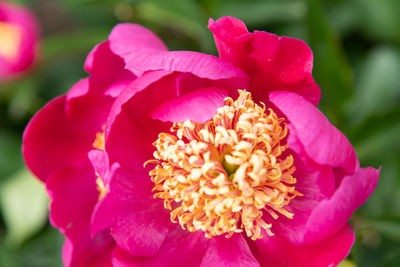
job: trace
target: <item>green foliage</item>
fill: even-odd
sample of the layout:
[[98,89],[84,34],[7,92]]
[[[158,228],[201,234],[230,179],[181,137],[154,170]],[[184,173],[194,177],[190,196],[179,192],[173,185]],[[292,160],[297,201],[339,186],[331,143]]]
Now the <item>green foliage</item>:
[[228,15],[243,19],[251,30],[264,30],[278,34],[300,38],[306,41],[314,52],[314,76],[321,88],[322,96],[320,107],[328,117],[349,139],[355,147],[362,166],[382,167],[381,177],[377,189],[365,205],[356,212],[351,221],[357,238],[349,258],[342,266],[352,266],[352,262],[358,266],[396,266],[400,259],[400,162],[400,95],[400,0],[252,0],[89,0],[13,0],[32,8],[38,15],[43,27],[42,56],[35,69],[28,75],[19,80],[0,86],[0,266],[62,266],[60,256],[63,237],[46,223],[46,200],[42,186],[25,171],[20,153],[22,131],[29,119],[38,109],[55,96],[65,93],[77,80],[86,76],[83,67],[85,57],[94,45],[106,39],[109,32],[116,23],[128,21],[139,23],[154,30],[172,50],[194,50],[216,54],[211,33],[206,28],[209,17],[216,19]]
[[42,228],[47,220],[47,213],[48,199],[43,185],[32,176],[28,170],[23,169],[16,174],[8,179],[7,182],[3,183],[0,190],[0,202],[6,228],[6,241],[12,246],[17,246],[19,245],[28,238]]

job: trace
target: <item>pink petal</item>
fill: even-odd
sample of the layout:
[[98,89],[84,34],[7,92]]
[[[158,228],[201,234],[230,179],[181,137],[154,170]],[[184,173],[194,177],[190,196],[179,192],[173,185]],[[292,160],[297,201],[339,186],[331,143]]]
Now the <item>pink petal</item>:
[[316,242],[331,235],[339,230],[341,225],[345,224],[350,218],[354,211],[364,203],[373,192],[378,182],[380,170],[377,170],[370,167],[368,168],[361,168],[353,175],[349,175],[344,177],[339,187],[331,198],[321,201],[318,206],[313,211],[307,222],[305,234],[305,243],[311,243]]
[[95,149],[89,152],[88,155],[90,161],[96,174],[100,177],[104,185],[108,190],[109,188],[109,184],[111,177],[116,169],[117,168],[118,168],[117,164],[110,166],[109,161],[108,154],[104,151],[103,151]]
[[126,23],[117,25],[113,30],[109,37],[111,50],[125,60],[127,68],[140,77],[145,72],[151,70],[163,70],[170,71],[189,72],[201,78],[214,79],[237,79],[239,88],[246,88],[241,85],[247,84],[247,76],[240,70],[234,67],[230,64],[212,56],[194,52],[184,51],[166,52],[167,49],[160,39],[147,29],[139,25]]
[[214,56],[188,51],[158,52],[149,52],[127,57],[126,62],[127,68],[140,77],[145,72],[151,70],[158,70],[160,69],[168,71],[185,72],[191,73],[200,78],[204,78],[213,80],[222,79],[233,79],[237,85],[236,89],[248,88],[248,77],[242,71],[231,64]]
[[31,120],[25,130],[23,138],[23,153],[26,164],[36,176],[45,181],[47,176],[53,171],[68,166],[90,166],[88,159],[87,154],[93,147],[92,145],[96,137],[96,133],[101,131],[101,128],[104,124],[114,98],[112,98],[88,89],[89,84],[87,78],[78,82],[71,90],[67,96],[62,96],[55,99],[42,108]]
[[66,101],[68,102],[76,98],[82,97],[88,94],[89,92],[89,78],[85,78],[80,80],[77,83],[71,87],[67,94],[67,98]]
[[[358,164],[355,152],[352,146],[345,136],[329,122],[325,116],[313,105],[301,96],[295,93],[289,92],[271,92],[269,99],[287,118],[289,123],[293,128],[297,136],[297,140],[300,141],[307,155],[318,164],[331,166],[335,168],[343,168],[349,173],[353,173]],[[291,145],[295,142],[289,138],[289,146],[293,149],[298,148],[297,144]],[[299,150],[295,152],[301,153]],[[294,135],[292,130],[291,135]]]
[[91,74],[91,78],[94,79],[103,86],[120,81],[127,80],[133,80],[135,77],[130,71],[125,69],[125,64],[122,58],[115,54],[110,50],[110,41],[105,41],[94,48],[89,54],[85,62],[85,70]]
[[[116,162],[128,168],[142,169],[144,162],[151,158],[154,150],[152,144],[157,138],[159,132],[169,132],[171,125],[170,123],[164,123],[159,120],[152,119],[151,116],[163,120],[182,119],[182,108],[188,104],[182,100],[193,101],[189,103],[205,104],[205,110],[201,110],[203,114],[199,115],[199,107],[186,112],[190,117],[186,118],[205,120],[211,118],[216,111],[217,107],[221,105],[226,90],[229,94],[238,93],[231,87],[233,80],[211,80],[198,77],[191,73],[172,73],[162,70],[148,72],[133,82],[116,100],[110,113],[106,128],[106,149],[109,155],[111,163]],[[180,106],[172,106],[169,101],[178,105],[177,96],[179,99]],[[215,92],[206,97],[203,92],[211,92]],[[168,114],[161,114],[160,109],[165,111],[168,110]],[[203,89],[205,88],[215,88],[213,89]],[[169,115],[169,119],[165,116]]]
[[129,23],[124,23],[116,25],[113,29],[109,37],[111,50],[116,54],[123,58],[127,55],[132,55],[139,54],[145,51],[152,50],[166,51],[167,49],[163,43],[154,33],[140,25]]
[[63,247],[62,258],[64,265],[70,267],[78,267],[82,266],[93,267],[107,267],[111,266],[112,257],[111,253],[114,247],[114,244],[108,233],[105,232],[100,234],[93,238],[91,238],[87,235],[88,225],[79,225],[81,226],[72,228],[65,233],[67,237]]
[[[311,244],[322,241],[340,230],[350,218],[354,211],[362,205],[368,198],[376,186],[379,175],[379,171],[372,168],[359,169],[354,175],[344,176],[337,190],[330,197],[326,197],[322,194],[313,194],[311,190],[308,192],[304,190],[304,186],[297,189],[305,195],[302,197],[298,197],[292,201],[289,207],[294,214],[293,219],[281,218],[275,222],[274,226],[278,233],[295,245],[300,246]],[[312,179],[311,183],[322,179],[327,175],[326,171],[319,172],[320,177],[315,180],[315,174],[303,177],[301,179]],[[318,193],[318,189],[313,191]],[[318,199],[318,195],[323,197]]]
[[264,238],[255,242],[253,241],[248,241],[250,247],[254,255],[263,267],[275,266],[308,267],[335,266],[343,260],[349,253],[354,241],[354,234],[349,232],[350,228],[349,226],[345,226],[336,234],[330,238],[309,246],[295,246],[278,235],[270,237],[264,231]]
[[67,238],[63,252],[63,260],[67,266],[80,266],[85,265],[105,253],[113,244],[108,232],[103,232],[98,234],[92,238],[89,231],[90,218],[93,208],[97,201],[99,192],[96,190],[95,177],[92,169],[88,168],[65,168],[54,172],[48,177],[47,188],[49,194],[52,200],[50,206],[50,219],[52,224],[59,229]]
[[160,249],[158,254],[153,257],[133,257],[117,247],[114,252],[113,264],[116,266],[144,266],[142,267],[165,266],[183,267],[192,266],[199,266],[211,242],[211,240],[204,237],[204,233],[200,231],[194,232],[192,233],[181,229],[179,225],[172,231],[170,231]]
[[[314,209],[316,209],[321,202],[322,201],[331,197],[335,191],[335,178],[331,167],[327,166],[314,170],[308,170],[305,162],[299,157],[295,157],[295,161],[294,161],[296,169],[294,176],[297,180],[296,185],[296,190],[303,194],[303,196],[299,196],[292,200],[287,209],[294,214],[293,218],[289,219],[284,216],[280,216],[277,220],[274,219],[266,213],[264,215],[264,219],[273,225],[273,232],[285,238],[295,245],[300,246],[305,245],[307,231],[306,227],[309,219]],[[325,232],[321,230],[321,239],[325,237]],[[344,225],[338,225],[339,229]]]
[[234,234],[231,238],[219,237],[214,237],[211,241],[206,253],[201,263],[200,267],[228,267],[232,266],[243,267],[259,267],[260,265],[254,257],[251,252],[245,240],[241,234]]
[[166,101],[161,104],[151,111],[150,117],[154,119],[158,119],[162,121],[178,122],[180,121],[191,120],[203,123],[213,117],[218,107],[223,106],[225,97],[229,95],[224,89],[218,88],[204,88]]
[[302,95],[315,105],[318,104],[320,97],[320,91],[318,86],[314,81],[311,74],[312,70],[313,58],[312,52],[305,42],[293,38],[281,37],[265,32],[256,31],[253,33],[248,33],[246,27],[242,21],[231,17],[224,17],[214,22],[213,20],[209,20],[209,28],[213,32],[216,44],[221,58],[230,62],[241,69],[251,77],[251,85],[249,89],[251,90],[256,99],[261,99],[265,96],[267,91],[278,91],[283,90],[296,92]]
[[87,157],[87,151],[92,148],[92,143],[94,139],[96,131],[100,128],[93,128],[93,132],[89,133],[85,131],[86,126],[82,127],[82,123],[72,121],[67,118],[65,112],[65,95],[55,99],[49,103],[33,117],[25,130],[23,138],[23,153],[26,164],[36,176],[45,181],[48,175],[53,171],[66,166],[84,166],[89,164]]
[[99,193],[96,188],[96,177],[93,170],[88,167],[86,168],[64,168],[54,172],[49,176],[46,184],[48,192],[52,201],[50,205],[50,219],[53,225],[64,231],[72,225],[70,224],[89,218],[94,206],[97,202]]
[[118,245],[130,254],[136,256],[152,256],[157,253],[164,239],[168,232],[168,227],[171,224],[168,211],[164,207],[162,201],[154,199],[151,190],[153,185],[147,172],[143,168],[143,171],[137,171],[125,170],[119,167],[113,174],[110,181],[110,190],[96,209],[92,219],[92,227],[91,231],[95,234],[103,229],[111,227],[111,233]]
[[89,78],[80,80],[73,86],[67,94],[66,104],[65,109],[67,118],[76,122],[82,121],[86,121],[85,128],[90,128],[87,130],[91,131],[91,129],[94,125],[102,127],[104,124],[114,99],[112,96],[107,95],[106,91],[113,90],[116,86],[120,91],[120,83],[111,84],[103,90],[98,90],[100,87],[93,84],[93,79]]

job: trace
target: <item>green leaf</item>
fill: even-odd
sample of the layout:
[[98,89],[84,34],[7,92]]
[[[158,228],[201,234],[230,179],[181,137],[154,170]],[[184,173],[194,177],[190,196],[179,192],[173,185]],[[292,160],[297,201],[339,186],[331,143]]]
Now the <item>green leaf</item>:
[[3,183],[0,189],[0,202],[7,231],[6,234],[6,238],[10,245],[17,246],[35,233],[43,227],[47,220],[48,200],[44,187],[37,179],[32,176],[28,170],[23,169]]
[[380,41],[381,41],[382,39],[395,42],[400,45],[400,18],[399,14],[400,6],[400,1],[396,0],[356,0],[356,1],[361,12],[363,24],[363,30],[369,35]]
[[365,66],[361,71],[357,80],[357,90],[354,100],[351,105],[350,111],[352,120],[351,121],[352,124],[358,124],[372,114],[382,114],[399,104],[400,90],[400,54],[398,50],[390,47],[378,47],[370,52],[364,65]]
[[330,120],[338,127],[343,119],[344,105],[353,93],[353,80],[352,73],[338,36],[329,23],[325,15],[325,10],[320,0],[308,0],[309,6],[309,10],[307,18],[307,22],[310,36],[309,43],[313,51],[314,57],[314,68],[313,74],[322,91],[322,97],[320,106],[322,110],[326,112]]
[[384,235],[388,238],[395,240],[400,241],[400,222],[391,220],[377,220],[379,221],[375,221],[371,222],[372,226],[374,227]]
[[10,175],[24,165],[21,156],[21,140],[20,136],[8,130],[0,129],[0,182],[7,178]]
[[243,20],[248,25],[265,25],[270,23],[299,21],[305,17],[307,12],[307,7],[305,2],[296,0],[294,1],[280,1],[253,1],[250,3],[246,1],[235,1],[233,2],[219,1],[215,14],[215,19],[224,16],[232,16]]
[[4,240],[0,240],[0,264],[1,266],[14,267],[18,267],[18,266],[14,258],[12,251],[2,242]]
[[[208,17],[197,2],[192,0],[170,0],[166,1],[162,0],[152,0],[148,1],[142,1],[136,6],[137,12],[142,20],[156,24],[163,27],[167,26],[170,28],[175,29],[183,33],[188,37],[197,42],[200,46],[200,50],[208,52],[214,50],[212,36],[208,29],[207,30]],[[165,40],[167,43],[171,40]]]
[[62,255],[62,245],[64,241],[64,237],[58,232],[58,230],[48,225],[40,234],[36,235],[31,239],[28,240],[18,251],[17,259],[20,266],[39,267],[60,267],[64,266],[61,261]]
[[343,260],[338,266],[339,267],[356,267],[356,265],[351,261],[347,259]]
[[46,64],[49,61],[57,60],[59,55],[65,54],[69,55],[72,53],[80,52],[87,53],[97,44],[107,39],[110,29],[104,28],[85,30],[74,31],[65,33],[55,34],[48,37],[44,38],[43,43],[43,60]]
[[378,128],[373,132],[364,132],[364,137],[355,144],[356,150],[358,155],[360,159],[367,160],[372,160],[381,159],[385,156],[396,156],[400,151],[400,122],[398,122],[390,125]]

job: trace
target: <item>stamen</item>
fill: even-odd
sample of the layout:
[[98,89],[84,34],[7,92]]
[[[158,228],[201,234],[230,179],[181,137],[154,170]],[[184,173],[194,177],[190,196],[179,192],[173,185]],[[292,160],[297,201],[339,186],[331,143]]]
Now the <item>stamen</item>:
[[161,133],[153,144],[156,148],[153,159],[146,162],[157,165],[149,173],[154,184],[155,198],[164,199],[164,207],[170,210],[171,221],[180,224],[182,228],[191,232],[202,230],[208,238],[223,234],[227,237],[244,231],[254,240],[262,238],[261,229],[265,230],[268,235],[273,235],[271,230],[273,222],[281,215],[291,219],[295,215],[286,209],[292,199],[303,194],[295,190],[296,179],[292,175],[295,171],[292,154],[282,155],[288,147],[284,140],[287,134],[287,128],[283,118],[278,118],[271,108],[266,115],[263,102],[261,107],[252,101],[250,92],[239,90],[239,98],[235,101],[228,97],[212,119],[203,124],[191,121],[174,123],[171,129],[172,134]]
[[104,151],[105,149],[105,125],[102,126],[102,130],[101,132],[97,132],[96,135],[95,141],[93,142],[92,146],[96,149]]
[[[97,131],[95,140],[92,145],[94,147],[93,148],[104,151],[105,149],[105,125],[102,126],[102,131],[100,132],[98,132]],[[99,173],[96,172],[97,180],[96,178],[97,189],[99,192],[98,200],[100,200],[105,196],[108,191],[103,182],[99,174]]]
[[96,178],[97,189],[99,193],[98,200],[101,200],[108,192],[107,188],[105,187],[103,182],[100,176],[96,173],[97,179]]

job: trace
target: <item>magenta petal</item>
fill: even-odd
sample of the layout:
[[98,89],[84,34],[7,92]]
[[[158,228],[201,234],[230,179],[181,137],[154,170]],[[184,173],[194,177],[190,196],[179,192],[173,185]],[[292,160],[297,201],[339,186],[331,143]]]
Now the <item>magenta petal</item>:
[[[139,170],[143,170],[143,166],[144,162],[152,158],[153,149],[152,144],[157,138],[158,133],[162,131],[168,131],[169,126],[165,126],[166,124],[160,121],[151,119],[147,115],[150,111],[154,98],[144,99],[137,96],[138,92],[142,91],[148,87],[153,87],[153,84],[170,73],[162,71],[148,73],[133,82],[133,84],[126,90],[124,90],[114,103],[107,121],[106,128],[106,148],[111,164],[115,162],[126,168],[130,168]],[[146,94],[150,90],[146,90]]]
[[[294,199],[289,207],[294,214],[294,219],[281,218],[275,224],[278,233],[295,245],[300,246],[316,243],[328,238],[341,229],[350,218],[354,211],[362,205],[374,190],[378,181],[379,171],[372,168],[367,168],[363,169],[358,169],[354,175],[344,176],[339,186],[333,194],[329,198],[320,193],[316,194],[311,191],[305,191],[307,183],[304,183],[302,188],[297,189],[305,195]],[[303,177],[311,180],[311,183],[317,182],[325,177],[330,178],[326,168],[318,173],[308,175]],[[318,199],[318,195],[324,197]]]
[[254,242],[249,240],[249,244],[254,255],[260,263],[262,267],[278,266],[297,267],[322,267],[335,266],[343,260],[348,254],[354,242],[354,234],[349,232],[350,228],[349,226],[345,226],[336,234],[330,238],[315,244],[307,246],[295,246],[278,235],[270,237],[264,231],[264,238]]
[[200,231],[194,232],[192,233],[181,229],[179,225],[172,231],[170,231],[160,249],[158,254],[152,257],[133,257],[122,250],[117,248],[114,252],[113,264],[116,266],[134,266],[151,267],[155,266],[166,267],[172,266],[176,267],[199,266],[201,263],[208,248],[211,243],[211,240],[204,237],[204,233]]
[[188,51],[157,52],[149,52],[140,54],[133,57],[127,57],[127,68],[140,77],[145,71],[154,70],[162,70],[180,72],[188,72],[200,78],[204,78],[213,80],[222,79],[234,79],[237,84],[237,88],[248,88],[248,77],[245,73],[228,62],[214,56],[209,55],[196,52]]
[[48,192],[52,200],[50,206],[50,219],[52,224],[58,228],[67,238],[64,248],[63,255],[64,262],[68,266],[88,266],[87,264],[107,251],[112,244],[112,241],[108,232],[103,232],[98,234],[92,238],[89,231],[90,218],[93,208],[97,201],[98,197],[93,170],[89,168],[65,168],[52,173],[48,178],[47,185]]
[[[154,150],[152,144],[157,138],[159,132],[168,132],[172,124],[161,122],[165,120],[182,119],[182,109],[188,105],[182,99],[197,105],[197,111],[191,108],[184,116],[188,115],[193,117],[183,117],[190,119],[199,119],[203,120],[211,118],[218,106],[222,105],[223,99],[227,94],[225,91],[233,92],[233,81],[227,80],[210,80],[197,77],[190,73],[172,73],[162,70],[148,72],[136,80],[125,90],[121,94],[115,102],[109,116],[106,129],[106,149],[109,154],[111,163],[116,162],[127,168],[131,168],[142,169],[144,162],[151,158]],[[205,105],[199,113],[200,105]],[[169,111],[165,115],[160,111]],[[205,93],[210,93],[210,95],[205,95]],[[170,103],[179,105],[174,106]]]
[[[224,96],[236,93],[236,78],[228,79],[223,78],[215,80],[197,77],[192,73],[169,72],[162,70],[147,72],[136,80],[125,90],[121,94],[115,102],[108,118],[106,129],[106,149],[109,154],[111,163],[116,162],[127,168],[142,169],[144,162],[151,158],[154,148],[151,144],[155,141],[160,132],[168,132],[172,124],[161,121],[189,119],[203,120],[210,119],[218,107],[222,105]],[[197,110],[191,108],[182,115],[182,110],[189,105],[185,102],[197,105]],[[200,104],[205,106],[200,111]],[[211,93],[207,97],[205,93]],[[163,114],[164,110],[169,112]]]
[[71,88],[68,92],[66,101],[68,102],[72,100],[73,99],[81,97],[87,95],[89,92],[89,78],[84,78],[86,79],[82,79],[79,81],[74,85]]
[[[294,128],[297,135],[298,141],[300,141],[309,157],[319,164],[331,166],[335,168],[343,168],[349,173],[353,173],[358,164],[355,152],[352,146],[345,136],[329,122],[325,116],[313,105],[301,96],[295,93],[282,91],[283,92],[271,92],[269,97],[271,102],[286,116],[289,122]],[[291,146],[291,139],[289,139],[289,146],[293,149],[299,146]],[[302,151],[296,151],[298,154]]]
[[89,162],[87,158],[87,152],[90,149],[97,129],[93,129],[92,135],[84,130],[87,126],[82,127],[81,123],[72,121],[67,118],[65,112],[65,95],[55,99],[49,103],[36,114],[30,122],[25,130],[23,138],[23,153],[26,164],[37,177],[44,181],[51,172],[57,169],[67,166],[89,166]]
[[153,199],[151,190],[153,185],[148,174],[144,169],[140,172],[120,168],[115,170],[109,184],[110,190],[96,209],[92,219],[92,233],[106,228],[111,227],[111,234],[119,246],[132,255],[137,256],[152,256],[157,253],[168,231],[167,226],[171,225],[168,212],[164,207],[162,201]]
[[[148,216],[148,212],[144,211],[145,212],[137,212],[129,214],[125,214],[125,216],[118,219],[112,228],[112,235],[119,246],[128,252],[133,256],[154,256],[158,251],[168,231],[169,230],[151,222],[154,219]],[[155,213],[153,216],[157,216]]]
[[[335,177],[331,167],[327,166],[311,171],[306,168],[306,163],[302,161],[300,157],[295,157],[295,162],[296,170],[293,176],[297,178],[296,189],[304,195],[293,199],[287,209],[294,214],[293,218],[289,219],[284,216],[280,216],[278,220],[274,220],[266,215],[264,213],[265,220],[273,223],[273,232],[285,238],[295,245],[300,246],[304,245],[308,229],[307,228],[308,221],[314,209],[325,199],[329,199],[335,191]],[[320,240],[324,239],[328,235],[322,229],[320,235],[321,236]],[[344,225],[338,225],[339,229]]]
[[142,26],[136,24],[128,23],[117,24],[113,29],[109,37],[111,50],[115,53],[123,58],[127,55],[135,55],[145,51],[152,50],[166,51],[167,49],[163,42],[152,32],[148,29]]
[[95,172],[99,177],[102,181],[104,185],[108,190],[109,188],[109,182],[110,178],[115,170],[117,166],[115,166],[116,164],[110,167],[109,162],[108,154],[104,151],[95,149],[93,150],[89,151],[88,156]]
[[345,176],[341,182],[340,186],[331,198],[324,200],[319,203],[318,207],[314,209],[305,227],[306,231],[305,238],[305,243],[309,244],[320,240],[329,236],[339,230],[341,225],[344,225],[350,218],[354,211],[362,205],[374,191],[378,181],[380,171],[370,167],[368,168],[361,168],[353,175]]
[[113,101],[113,98],[94,91],[88,88],[89,84],[87,79],[83,79],[73,86],[67,96],[62,96],[55,99],[42,108],[31,120],[25,130],[23,138],[23,153],[25,161],[27,165],[37,177],[44,181],[51,172],[60,168],[71,166],[90,166],[88,159],[87,154],[93,147],[92,145],[96,137],[96,133],[101,131]]
[[219,237],[215,237],[213,238],[201,263],[200,267],[228,267],[232,266],[243,267],[259,267],[260,265],[254,257],[251,252],[245,240],[241,234],[234,234],[231,238]]
[[314,81],[311,74],[313,61],[312,51],[303,41],[292,38],[285,37],[281,37],[265,32],[256,31],[253,33],[248,33],[246,27],[242,21],[231,17],[224,17],[216,21],[210,20],[209,27],[213,33],[218,51],[221,58],[230,62],[241,69],[251,77],[251,89],[254,96],[259,99],[263,98],[267,91],[283,90],[296,92],[302,95],[315,105],[318,104],[320,97],[320,90],[318,86]]
[[52,201],[50,205],[50,219],[52,224],[64,231],[76,222],[84,220],[90,217],[93,208],[97,201],[99,193],[96,188],[96,177],[93,170],[88,167],[86,168],[64,168],[52,173],[48,178],[47,184],[47,189]]
[[[140,263],[140,258],[136,257],[133,257],[127,253],[122,249],[117,246],[114,250],[113,252],[112,259],[112,263],[114,267],[141,267],[146,266]],[[158,266],[161,267],[162,267],[162,265]]]
[[68,230],[65,234],[67,237],[63,247],[62,258],[65,266],[72,267],[79,267],[83,266],[92,267],[107,267],[111,266],[111,252],[114,246],[114,244],[108,232],[104,232],[97,235],[96,237],[92,238],[88,235],[88,224],[84,225],[82,224]]
[[150,115],[150,118],[162,120],[160,121],[181,122],[187,120],[191,120],[203,123],[213,117],[218,107],[223,106],[225,97],[229,96],[225,89],[218,88],[204,88],[166,101],[154,109]]
[[111,50],[125,59],[126,67],[138,76],[142,76],[144,72],[151,70],[161,70],[183,72],[189,72],[201,78],[214,79],[237,79],[238,88],[248,88],[242,85],[247,85],[248,79],[244,73],[230,64],[216,57],[200,53],[188,51],[180,51],[168,52],[162,41],[149,30],[139,25],[126,23],[117,25],[113,30],[109,37]]
[[91,79],[94,79],[103,86],[109,85],[109,84],[124,80],[133,80],[135,77],[130,71],[125,69],[125,64],[122,58],[115,54],[110,50],[110,41],[105,41],[94,48],[89,54],[85,62],[85,70],[91,74]]

